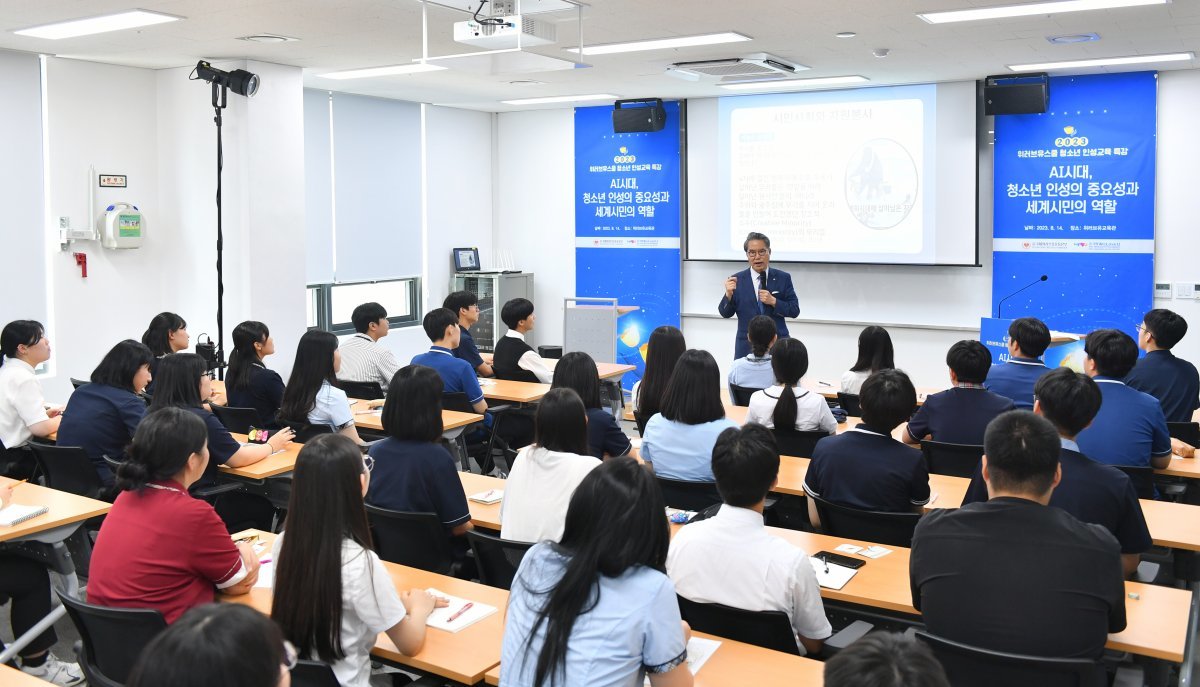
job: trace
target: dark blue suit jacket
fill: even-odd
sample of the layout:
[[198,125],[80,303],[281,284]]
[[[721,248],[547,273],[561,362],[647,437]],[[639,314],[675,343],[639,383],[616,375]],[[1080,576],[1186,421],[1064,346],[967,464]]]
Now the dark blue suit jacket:
[[735,346],[735,359],[749,355],[750,347],[747,337],[748,326],[751,319],[760,314],[768,315],[775,321],[778,337],[790,336],[784,317],[798,317],[799,313],[798,298],[794,290],[790,274],[776,268],[768,267],[766,288],[777,300],[775,307],[761,304],[761,311],[750,268],[741,271],[736,274],[737,282],[732,298],[722,297],[718,309],[722,317],[727,318],[737,315],[738,325]]

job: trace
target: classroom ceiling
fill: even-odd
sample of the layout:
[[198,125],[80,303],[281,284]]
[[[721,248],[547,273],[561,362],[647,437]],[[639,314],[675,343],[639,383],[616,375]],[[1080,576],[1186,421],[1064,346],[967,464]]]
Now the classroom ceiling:
[[[590,68],[548,72],[484,75],[455,70],[347,81],[320,78],[329,71],[403,64],[422,56],[422,4],[417,0],[5,0],[0,3],[0,48],[44,53],[105,63],[158,69],[194,65],[198,59],[251,59],[305,68],[305,84],[311,87],[490,111],[529,109],[501,104],[504,99],[607,92],[623,98],[649,97],[680,98],[731,94],[710,81],[688,82],[664,74],[668,65],[677,61],[732,57],[764,52],[811,67],[800,77],[863,75],[876,84],[969,80],[1007,72],[1007,64],[1200,50],[1200,0],[1179,0],[1163,5],[931,26],[915,16],[915,12],[1007,4],[1002,0],[861,0],[836,2],[805,0],[594,0],[582,10],[584,41],[586,45],[729,31],[741,32],[754,40],[732,44],[584,57]],[[138,29],[56,41],[14,35],[14,29],[135,8],[184,16],[186,20]],[[430,56],[473,51],[451,40],[452,24],[468,15],[431,4],[428,8]],[[530,51],[570,59],[564,48],[578,43],[576,13],[569,11],[537,15],[557,24],[558,43]],[[1069,44],[1050,44],[1050,35],[1099,33],[1100,41]],[[298,38],[296,42],[261,44],[238,39],[259,32]],[[1121,69],[1185,69],[1199,66],[1194,60]],[[835,38],[838,31],[856,31],[855,39]],[[885,59],[872,55],[880,47],[890,51]],[[525,79],[542,83],[512,84]]]

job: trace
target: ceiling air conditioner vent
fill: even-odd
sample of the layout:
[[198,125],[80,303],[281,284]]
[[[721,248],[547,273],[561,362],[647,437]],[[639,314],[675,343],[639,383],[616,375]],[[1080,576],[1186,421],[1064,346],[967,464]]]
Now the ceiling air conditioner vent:
[[754,80],[764,80],[774,78],[784,78],[792,76],[798,71],[806,69],[809,67],[790,63],[773,56],[764,54],[757,54],[741,57],[673,63],[672,69],[705,77],[714,77],[729,81]]

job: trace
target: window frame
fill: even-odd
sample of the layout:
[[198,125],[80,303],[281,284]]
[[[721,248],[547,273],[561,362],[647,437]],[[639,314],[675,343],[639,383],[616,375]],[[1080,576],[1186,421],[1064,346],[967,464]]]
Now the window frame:
[[422,294],[422,279],[418,276],[409,276],[396,278],[310,284],[306,285],[306,296],[309,300],[306,308],[315,307],[317,324],[308,327],[309,330],[318,329],[331,332],[336,335],[347,335],[356,333],[352,322],[333,322],[332,311],[333,289],[345,286],[359,286],[369,284],[385,284],[399,282],[408,282],[408,315],[388,316],[389,325],[394,328],[405,328],[419,325],[421,321],[420,305]]

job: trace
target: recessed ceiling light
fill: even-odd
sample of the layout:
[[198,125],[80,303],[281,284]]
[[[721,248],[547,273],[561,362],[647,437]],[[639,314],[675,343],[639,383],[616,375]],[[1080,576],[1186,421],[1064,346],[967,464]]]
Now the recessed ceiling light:
[[255,34],[253,35],[239,37],[238,40],[242,40],[252,42],[272,44],[274,43],[295,42],[300,40],[297,38],[273,34]]
[[847,39],[856,37],[858,33],[851,31],[843,31],[835,34],[835,37],[841,39]]
[[[736,32],[719,33],[637,41],[599,45],[583,46],[582,55],[596,55],[642,51],[710,45],[746,41],[752,40],[752,38]],[[567,48],[567,52],[580,53],[579,48]]]
[[543,97],[528,98],[508,100],[502,100],[501,103],[512,105],[525,105],[559,103],[604,100],[616,100],[619,96],[608,94],[589,94],[585,95],[574,95]]
[[387,66],[326,73],[317,75],[322,78],[337,79],[353,79],[395,75],[411,74],[444,70],[446,67],[424,63],[415,63],[411,64]]
[[128,11],[86,18],[53,23],[13,31],[14,34],[47,39],[61,39],[102,33],[177,21],[186,17],[138,9]]
[[544,85],[546,82],[537,80],[525,79],[518,80],[513,80],[508,82],[510,85],[523,87],[540,85]]
[[1085,33],[1083,34],[1072,34],[1053,36],[1048,36],[1047,41],[1053,44],[1069,44],[1096,41],[1100,40],[1100,36],[1096,33]]
[[1081,11],[1166,4],[1172,0],[1054,0],[1047,2],[1039,2],[990,7],[920,13],[916,15],[927,22],[933,24],[1041,15]]
[[1008,65],[1011,71],[1018,72],[1110,66],[1164,62],[1185,61],[1194,59],[1194,52],[1178,53],[1107,58],[1086,59],[1054,62]]
[[768,90],[786,90],[794,88],[839,85],[870,82],[868,78],[857,75],[848,75],[846,76],[824,77],[805,79],[791,79],[772,81],[766,81],[730,84],[724,84],[720,87],[730,90],[741,91]]

